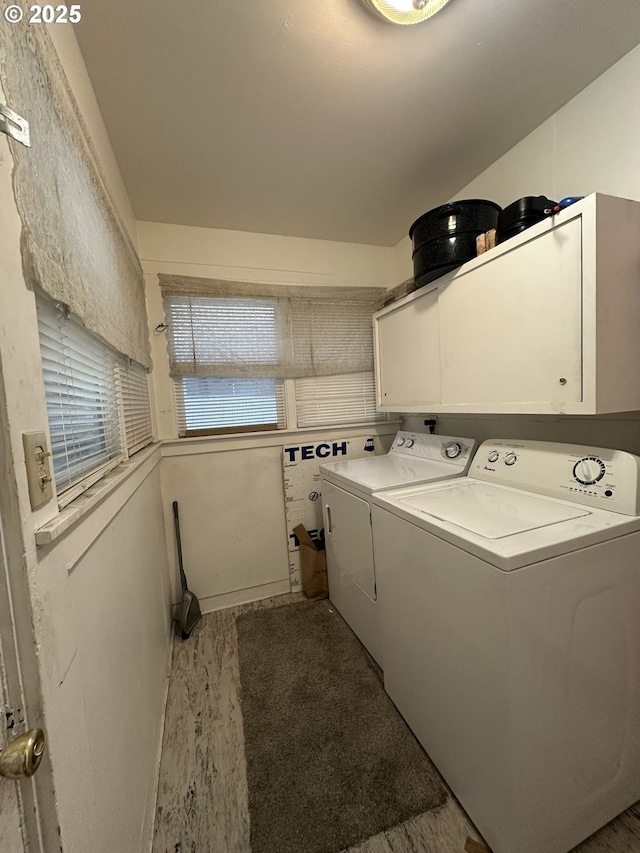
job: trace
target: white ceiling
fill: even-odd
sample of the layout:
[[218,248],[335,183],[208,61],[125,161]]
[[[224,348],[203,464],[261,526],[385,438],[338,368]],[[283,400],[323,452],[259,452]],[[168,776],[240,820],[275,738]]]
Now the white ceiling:
[[453,0],[430,21],[411,27],[392,26],[372,16],[359,0],[84,0],[77,35],[136,216],[144,220],[385,245],[397,244],[417,216],[447,199],[640,42],[640,2],[628,0]]

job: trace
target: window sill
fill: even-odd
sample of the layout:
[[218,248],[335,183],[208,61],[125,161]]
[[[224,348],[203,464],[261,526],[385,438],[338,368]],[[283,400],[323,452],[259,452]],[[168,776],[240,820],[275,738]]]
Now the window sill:
[[400,420],[369,421],[364,422],[279,430],[245,433],[164,439],[161,442],[163,457],[194,455],[202,453],[281,446],[294,441],[324,441],[328,435],[347,438],[360,435],[366,432],[373,436],[395,434],[399,428]]
[[[346,438],[362,435],[365,431],[373,436],[396,434],[400,420],[355,423],[298,429],[278,430],[263,432],[168,439],[150,445],[113,469],[103,478],[59,512],[57,516],[35,531],[35,542],[38,547],[45,547],[52,544],[85,517],[138,472],[143,480],[161,457],[195,455],[204,453],[281,446],[294,442],[324,441],[329,433],[332,438]],[[141,470],[146,463],[149,471]]]
[[110,471],[101,479],[65,507],[59,511],[58,515],[35,531],[35,542],[38,547],[50,545],[86,516],[137,472],[147,463],[151,462],[150,468],[155,466],[159,460],[160,443],[156,442],[139,452]]

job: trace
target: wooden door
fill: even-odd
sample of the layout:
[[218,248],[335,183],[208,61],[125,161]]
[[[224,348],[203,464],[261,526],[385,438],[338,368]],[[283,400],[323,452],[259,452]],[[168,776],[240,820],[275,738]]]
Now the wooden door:
[[[21,830],[17,783],[4,780],[0,778],[0,850],[9,853],[24,853],[24,847]],[[4,684],[5,680],[4,675],[5,671],[1,646],[0,648],[0,671],[2,675],[0,682],[0,707],[3,723],[0,735],[0,749],[4,749],[9,739],[6,727],[4,723],[6,719],[5,712],[8,707],[5,696],[6,689]]]
[[[31,728],[47,728],[42,716],[42,704],[33,631],[33,616],[27,584],[17,493],[9,488],[0,488],[0,747],[4,749],[13,738]],[[15,782],[0,777],[0,852],[5,853],[61,853],[61,844],[55,802],[51,763],[47,745],[43,761],[33,777]],[[11,483],[14,463],[6,433],[3,415],[0,410],[0,483]],[[4,399],[4,388],[0,363],[0,399]]]

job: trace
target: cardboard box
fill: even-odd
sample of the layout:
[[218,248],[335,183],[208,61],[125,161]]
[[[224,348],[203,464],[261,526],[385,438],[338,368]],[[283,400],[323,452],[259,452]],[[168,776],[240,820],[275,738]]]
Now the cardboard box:
[[302,586],[304,594],[308,599],[321,599],[328,598],[328,584],[326,558],[326,552],[323,547],[324,543],[319,540],[312,539],[304,526],[300,524],[294,528],[294,532],[300,543],[300,559]]

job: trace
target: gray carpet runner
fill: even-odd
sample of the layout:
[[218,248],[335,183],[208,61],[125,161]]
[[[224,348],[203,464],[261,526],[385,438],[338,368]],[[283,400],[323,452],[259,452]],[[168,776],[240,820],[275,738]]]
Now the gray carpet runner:
[[447,796],[434,767],[387,696],[374,663],[329,601],[300,603],[246,613],[237,618],[242,708],[248,779],[252,853],[336,853],[416,815],[445,803]]

